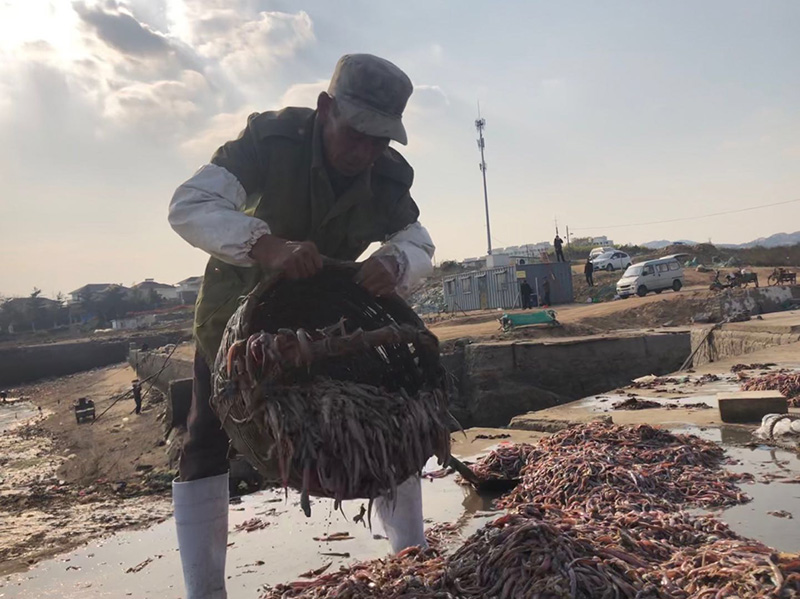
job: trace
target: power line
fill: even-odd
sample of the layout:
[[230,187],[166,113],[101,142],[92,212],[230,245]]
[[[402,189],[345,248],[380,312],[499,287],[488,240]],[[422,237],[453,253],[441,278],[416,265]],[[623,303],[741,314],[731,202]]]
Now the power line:
[[790,200],[766,204],[739,209],[725,211],[701,215],[696,215],[665,220],[636,223],[586,227],[573,228],[572,231],[583,231],[591,229],[609,229],[660,224],[679,222],[732,214],[772,207],[793,203],[800,202],[800,198]]

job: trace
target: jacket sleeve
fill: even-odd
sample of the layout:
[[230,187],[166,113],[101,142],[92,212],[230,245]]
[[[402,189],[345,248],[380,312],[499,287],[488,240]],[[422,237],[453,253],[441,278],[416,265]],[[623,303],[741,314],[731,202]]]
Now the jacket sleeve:
[[252,246],[261,236],[270,232],[268,224],[244,212],[248,195],[257,192],[262,186],[265,162],[260,149],[258,128],[260,115],[255,113],[249,116],[247,125],[237,138],[224,144],[216,151],[209,164],[205,165],[177,189],[170,204],[169,221],[173,229],[190,244],[227,263],[239,266],[252,266],[255,262],[248,256]]
[[416,221],[388,237],[385,243],[372,255],[377,256],[387,255],[394,256],[398,261],[400,268],[400,279],[397,290],[400,295],[404,297],[408,296],[421,281],[432,272],[432,260],[435,250],[433,242],[426,228]]
[[256,262],[248,255],[252,247],[261,236],[271,233],[267,223],[244,213],[247,195],[241,181],[226,168],[215,164],[209,164],[204,166],[176,190],[169,207],[169,222],[173,229],[190,244],[227,263],[239,266],[251,266]]

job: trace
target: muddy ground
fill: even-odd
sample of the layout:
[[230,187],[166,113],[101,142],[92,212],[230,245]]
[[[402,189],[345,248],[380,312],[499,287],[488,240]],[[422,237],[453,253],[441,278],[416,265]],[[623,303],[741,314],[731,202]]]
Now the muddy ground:
[[[118,398],[128,389],[135,375],[128,365],[119,365],[12,389],[9,396],[24,400],[0,408],[0,419],[6,425],[0,441],[0,574],[21,570],[40,560],[82,544],[95,537],[125,528],[147,525],[167,518],[171,512],[169,489],[173,474],[168,470],[162,422],[164,400],[156,391],[146,394],[142,415],[135,415],[132,397]],[[93,423],[77,424],[71,404],[81,396],[95,401],[98,419]]]

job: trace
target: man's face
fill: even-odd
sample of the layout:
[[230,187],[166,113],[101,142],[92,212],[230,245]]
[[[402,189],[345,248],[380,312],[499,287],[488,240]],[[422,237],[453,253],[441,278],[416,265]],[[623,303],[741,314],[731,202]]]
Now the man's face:
[[319,110],[319,117],[322,122],[322,135],[323,149],[328,165],[342,175],[349,177],[358,175],[370,167],[386,149],[389,143],[389,139],[370,136],[357,131],[348,125],[344,119],[336,110],[332,99],[328,98],[327,103],[320,97]]

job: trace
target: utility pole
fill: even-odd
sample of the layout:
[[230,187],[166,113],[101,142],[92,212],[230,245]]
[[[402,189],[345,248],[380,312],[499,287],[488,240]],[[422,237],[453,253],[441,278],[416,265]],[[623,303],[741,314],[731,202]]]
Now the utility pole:
[[487,234],[487,255],[492,255],[492,245],[490,229],[490,223],[488,203],[488,195],[486,177],[486,165],[484,157],[484,148],[485,146],[483,134],[483,130],[485,127],[485,119],[481,118],[480,113],[480,108],[478,102],[478,119],[474,122],[480,138],[477,141],[481,156],[481,160],[479,167],[482,173],[485,205],[486,226]]
[[569,228],[567,224],[566,229],[566,239],[568,247],[570,246],[570,237]]

